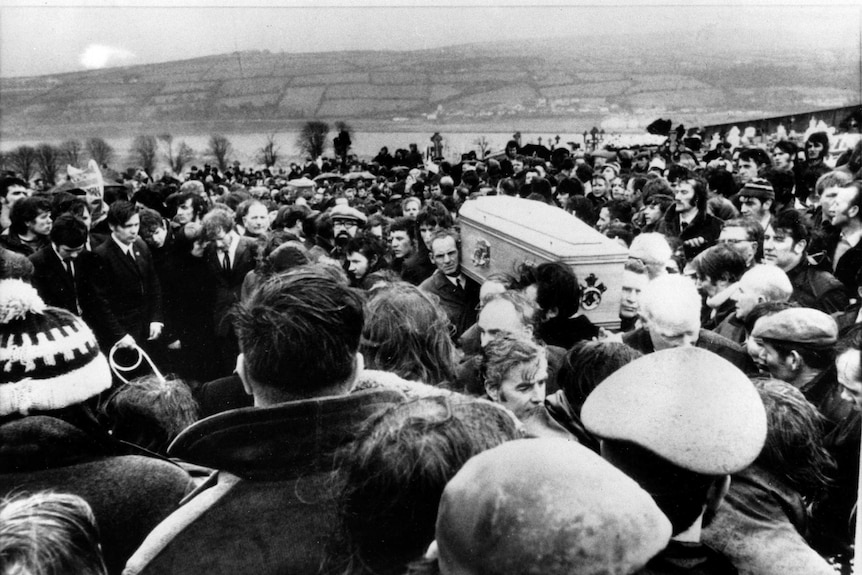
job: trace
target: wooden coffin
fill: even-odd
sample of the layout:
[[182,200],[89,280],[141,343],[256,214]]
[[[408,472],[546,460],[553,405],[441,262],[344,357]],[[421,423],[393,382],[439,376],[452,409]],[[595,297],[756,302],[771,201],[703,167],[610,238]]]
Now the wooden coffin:
[[480,283],[491,274],[501,272],[512,273],[521,263],[537,264],[552,261],[560,261],[572,266],[581,287],[580,311],[597,325],[612,328],[619,327],[619,309],[623,269],[628,251],[618,243],[606,237],[564,210],[536,201],[504,196],[486,196],[465,202],[459,213],[462,245],[461,250],[463,272]]

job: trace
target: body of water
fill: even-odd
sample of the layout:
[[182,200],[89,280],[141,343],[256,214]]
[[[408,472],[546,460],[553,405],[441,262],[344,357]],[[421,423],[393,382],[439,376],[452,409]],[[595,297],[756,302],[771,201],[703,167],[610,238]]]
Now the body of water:
[[[431,139],[433,132],[367,132],[357,131],[351,135],[352,143],[351,151],[363,159],[371,160],[385,145],[391,154],[398,148],[408,148],[410,143],[415,143],[421,151],[433,146]],[[488,153],[501,151],[512,136],[513,132],[449,132],[441,132],[444,157],[450,161],[459,161],[462,153],[480,149],[479,140],[484,139]],[[269,134],[224,133],[233,146],[232,160],[238,160],[244,165],[258,165],[257,157],[261,148],[266,145]],[[296,131],[277,132],[274,138],[279,154],[279,166],[303,159],[295,143],[298,135]],[[557,146],[567,147],[568,142],[583,143],[582,134],[531,133],[523,131],[521,145],[540,142],[547,146],[552,142]],[[175,150],[180,142],[184,142],[196,152],[194,163],[199,165],[210,160],[206,155],[210,134],[173,134]],[[131,150],[134,136],[119,138],[105,138],[114,149],[116,154],[112,167],[119,169],[134,166]],[[35,146],[47,140],[0,140],[0,150],[7,151],[22,145]],[[329,133],[327,148],[324,155],[333,156],[331,142],[337,134],[334,130]],[[57,144],[68,138],[59,138],[48,143]],[[165,168],[160,162],[157,173]],[[559,135],[559,144],[555,141]]]

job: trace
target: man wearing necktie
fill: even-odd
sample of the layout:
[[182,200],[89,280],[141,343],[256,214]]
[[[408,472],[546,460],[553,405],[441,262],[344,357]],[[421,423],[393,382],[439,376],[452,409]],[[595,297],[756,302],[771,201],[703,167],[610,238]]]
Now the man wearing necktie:
[[81,272],[85,275],[85,287],[82,300],[84,319],[92,327],[104,349],[110,349],[116,342],[123,348],[132,348],[136,344],[146,346],[146,342],[158,339],[164,326],[161,289],[150,251],[146,244],[138,235],[140,220],[137,206],[125,201],[116,201],[109,207],[107,220],[112,235],[93,251],[94,258],[89,258]]
[[90,255],[85,253],[85,249],[88,232],[87,226],[81,219],[69,214],[63,214],[57,218],[50,233],[50,244],[29,257],[34,267],[32,283],[46,304],[55,307],[62,308],[80,316],[82,312],[80,305],[80,260]]
[[214,210],[206,215],[202,222],[202,236],[208,243],[203,255],[209,271],[209,282],[213,289],[213,307],[216,349],[213,356],[218,365],[216,372],[221,376],[230,374],[233,370],[239,350],[233,326],[230,310],[240,299],[242,285],[247,273],[256,267],[257,244],[254,239],[240,236],[234,228],[234,222],[230,214],[222,210]]
[[432,276],[420,284],[420,289],[434,294],[439,298],[441,306],[448,316],[454,330],[452,339],[457,339],[468,327],[475,323],[479,298],[479,285],[464,276],[460,264],[459,243],[456,232],[449,229],[438,231],[430,241],[430,257],[437,269]]

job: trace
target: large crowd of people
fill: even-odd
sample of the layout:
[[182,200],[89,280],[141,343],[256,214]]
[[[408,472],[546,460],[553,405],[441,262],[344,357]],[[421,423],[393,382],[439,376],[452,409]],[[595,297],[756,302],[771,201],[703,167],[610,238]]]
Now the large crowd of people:
[[[301,573],[332,575],[435,573],[847,574],[852,566],[862,418],[862,143],[836,159],[829,155],[830,136],[815,131],[798,144],[785,139],[763,146],[718,146],[707,152],[665,147],[582,152],[557,149],[548,159],[527,155],[515,140],[490,159],[467,154],[457,163],[426,159],[413,147],[364,162],[320,158],[268,169],[202,167],[156,179],[130,168],[119,184],[105,186],[95,164],[58,190],[43,190],[9,172],[0,182],[0,574]],[[477,278],[462,267],[459,209],[479,196],[515,196],[568,212],[573,226],[588,226],[629,251],[620,279],[619,323],[596,325],[583,313],[577,268],[558,261],[527,262]]]

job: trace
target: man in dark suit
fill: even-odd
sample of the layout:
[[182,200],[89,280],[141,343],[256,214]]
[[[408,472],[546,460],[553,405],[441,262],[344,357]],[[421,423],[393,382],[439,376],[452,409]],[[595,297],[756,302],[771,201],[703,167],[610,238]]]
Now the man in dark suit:
[[855,275],[862,265],[862,185],[857,180],[844,186],[840,187],[827,213],[834,230],[832,234],[826,237],[826,254],[834,276],[844,284],[847,294],[853,296],[856,292]]
[[203,220],[203,236],[209,243],[205,249],[204,254],[210,281],[214,288],[213,309],[216,341],[220,375],[227,375],[233,371],[239,350],[231,317],[229,313],[234,304],[240,301],[241,288],[246,274],[256,267],[257,243],[251,238],[241,236],[233,229],[233,219],[227,211],[215,210],[206,215]]
[[648,354],[670,348],[685,347],[699,347],[722,357],[746,373],[756,373],[756,368],[752,360],[740,345],[710,331],[701,328],[701,297],[693,281],[686,277],[675,274],[663,276],[652,281],[646,286],[641,295],[640,306],[640,316],[643,326],[623,335],[622,342],[644,354]]
[[116,201],[108,208],[107,222],[112,235],[92,252],[94,257],[88,258],[84,267],[86,289],[81,302],[85,321],[92,327],[104,349],[109,349],[117,342],[121,348],[131,348],[159,338],[163,327],[161,288],[155,271],[152,256],[146,244],[138,235],[140,220],[137,206],[125,201]]
[[454,328],[452,336],[455,341],[470,326],[476,321],[479,298],[479,287],[477,283],[465,277],[461,270],[460,262],[459,243],[456,233],[449,228],[435,233],[430,242],[430,256],[437,269],[431,276],[420,284],[420,289],[438,296],[442,308],[449,318]]
[[35,270],[31,282],[45,303],[50,306],[62,308],[80,316],[82,312],[81,303],[81,277],[78,258],[84,253],[88,236],[88,226],[80,219],[70,214],[63,214],[55,221],[50,233],[51,243],[29,257]]

